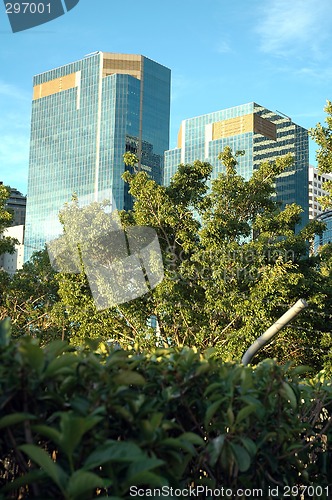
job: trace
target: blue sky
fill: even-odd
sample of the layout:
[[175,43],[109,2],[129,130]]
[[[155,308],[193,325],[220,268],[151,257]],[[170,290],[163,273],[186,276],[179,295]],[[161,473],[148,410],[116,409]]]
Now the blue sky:
[[[78,59],[95,50],[142,54],[172,69],[171,133],[170,148],[175,147],[178,128],[182,119],[253,101],[273,110],[278,110],[288,115],[297,123],[309,129],[325,119],[323,109],[327,99],[332,100],[332,4],[331,0],[170,0],[166,1],[136,0],[80,0],[79,4],[67,14],[43,26],[12,34],[2,1],[0,10],[0,180],[26,193],[27,187],[32,81],[33,75]],[[315,144],[311,144],[311,164],[315,158]]]

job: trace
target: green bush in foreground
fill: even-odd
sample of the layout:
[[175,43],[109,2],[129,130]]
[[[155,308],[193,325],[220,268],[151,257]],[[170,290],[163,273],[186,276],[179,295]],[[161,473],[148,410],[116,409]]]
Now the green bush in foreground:
[[[79,350],[59,340],[41,348],[29,337],[22,337],[14,342],[10,340],[9,327],[3,324],[0,339],[0,498],[80,499],[99,498],[130,499],[130,487],[159,488],[167,485],[174,488],[204,485],[214,488],[222,486],[232,488],[263,488],[299,485],[331,486],[331,420],[332,386],[321,378],[311,382],[302,383],[299,378],[302,369],[280,366],[268,359],[255,367],[246,367],[234,363],[222,364],[210,358],[208,352],[202,355],[191,349],[176,350],[164,349],[148,355],[119,350],[110,351],[103,343],[94,353],[92,348]],[[325,489],[319,499],[328,498]]]

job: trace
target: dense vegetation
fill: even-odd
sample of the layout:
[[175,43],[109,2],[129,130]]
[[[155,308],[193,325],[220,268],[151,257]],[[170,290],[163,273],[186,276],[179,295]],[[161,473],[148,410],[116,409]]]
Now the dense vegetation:
[[[227,148],[219,155],[225,172],[209,185],[212,166],[199,160],[190,165],[180,165],[169,186],[159,186],[143,172],[135,172],[135,155],[124,155],[129,169],[123,176],[135,200],[133,211],[119,213],[123,229],[130,235],[136,227],[153,228],[159,240],[165,279],[131,301],[99,307],[91,290],[85,254],[107,271],[123,257],[114,261],[114,223],[105,203],[80,208],[76,198],[59,213],[66,237],[59,241],[51,264],[47,250],[36,253],[13,277],[0,271],[0,498],[71,498],[130,498],[130,486],[146,488],[205,486],[212,488],[262,488],[264,499],[271,488],[280,488],[275,498],[283,498],[284,488],[298,498],[299,487],[311,487],[309,497],[324,499],[331,495],[331,457],[332,354],[331,345],[332,257],[331,244],[322,248],[317,256],[310,253],[311,239],[325,227],[316,220],[297,231],[302,209],[295,205],[280,207],[273,198],[275,177],[293,164],[291,156],[261,165],[248,182],[237,174],[237,154]],[[247,347],[301,297],[310,305],[253,359],[257,366],[244,367],[239,362]],[[318,160],[322,172],[332,172],[332,104],[327,103],[327,126],[318,125],[311,133],[319,145]],[[11,216],[4,207],[9,191],[0,185],[0,234],[10,224]],[[107,304],[108,282],[96,273],[94,278],[101,301]],[[0,253],[13,249],[13,240],[0,240]],[[206,493],[200,498],[212,498],[219,495]],[[321,202],[331,207],[330,196]],[[157,264],[152,258],[150,269]]]
[[[14,337],[26,332],[45,343],[52,339],[65,339],[77,346],[89,338],[112,339],[125,348],[150,349],[158,345],[164,347],[194,346],[202,350],[213,347],[217,356],[224,361],[239,360],[250,344],[270,326],[301,297],[310,305],[299,317],[280,333],[276,341],[262,351],[260,359],[275,356],[281,363],[291,359],[297,363],[309,365],[317,371],[330,366],[329,349],[332,293],[329,250],[317,257],[309,254],[309,245],[315,233],[322,230],[322,224],[313,220],[301,231],[295,231],[302,209],[294,204],[281,208],[272,198],[274,177],[292,164],[291,157],[282,158],[273,163],[263,163],[248,182],[236,173],[236,156],[227,147],[220,157],[225,169],[208,191],[208,181],[212,167],[208,164],[197,161],[192,165],[180,165],[169,187],[159,186],[143,172],[123,175],[135,200],[133,211],[120,213],[122,224],[127,231],[138,226],[153,228],[157,234],[163,259],[164,281],[132,301],[101,309],[97,308],[83,262],[79,258],[84,252],[91,253],[97,268],[99,258],[105,270],[112,260],[106,249],[111,246],[110,216],[102,203],[80,208],[76,199],[63,209],[60,216],[65,228],[66,247],[61,253],[74,256],[68,267],[77,273],[57,272],[50,264],[46,251],[37,253],[13,278],[2,275],[0,286],[3,292],[0,304],[0,319],[11,316]],[[99,280],[100,296],[107,301],[108,284]],[[151,317],[159,322],[157,331],[150,326]],[[108,236],[101,242],[101,234]]]
[[[279,487],[278,498],[283,498],[284,487],[298,489],[311,486],[311,497],[327,499],[331,480],[331,423],[332,385],[323,381],[322,375],[304,383],[298,378],[302,370],[277,365],[275,361],[265,360],[254,368],[232,363],[221,363],[211,358],[211,351],[201,355],[194,349],[159,349],[154,352],[137,354],[122,350],[111,350],[104,344],[78,349],[58,340],[41,348],[35,340],[27,336],[15,341],[10,341],[8,329],[3,325],[0,340],[0,411],[0,498],[60,498],[81,500],[91,498],[130,499],[130,487],[146,489],[167,487],[177,489],[202,486],[215,490],[221,487],[230,488],[234,494],[240,488],[261,488],[264,493],[258,497],[267,498],[269,489]],[[214,493],[200,493],[199,498],[218,498]],[[144,496],[158,498],[157,493]]]

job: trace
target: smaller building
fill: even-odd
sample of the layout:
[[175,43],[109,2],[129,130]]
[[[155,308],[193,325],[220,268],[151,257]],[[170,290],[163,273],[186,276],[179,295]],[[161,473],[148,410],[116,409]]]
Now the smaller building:
[[19,244],[15,245],[15,250],[13,254],[7,253],[0,255],[0,270],[5,271],[10,274],[14,274],[18,270],[22,268],[24,260],[24,225],[18,225],[9,227],[3,232],[3,237],[11,237],[17,239],[19,242]]
[[316,198],[330,194],[323,189],[323,183],[332,180],[332,174],[319,174],[318,169],[310,164],[309,167],[309,176],[308,174],[309,182],[309,219],[314,219],[322,214],[323,212],[322,208]]
[[324,222],[326,225],[326,229],[321,236],[317,235],[315,236],[314,241],[314,245],[313,252],[316,254],[319,248],[320,247],[326,244],[328,244],[332,243],[332,210],[328,210],[324,212],[317,216],[317,220]]
[[[13,212],[14,217],[11,224],[12,226],[25,225],[26,207],[26,197],[19,191],[15,188],[10,188],[10,196],[7,201],[5,205],[5,209],[9,209],[10,212]],[[4,185],[2,181],[0,181],[0,185]]]

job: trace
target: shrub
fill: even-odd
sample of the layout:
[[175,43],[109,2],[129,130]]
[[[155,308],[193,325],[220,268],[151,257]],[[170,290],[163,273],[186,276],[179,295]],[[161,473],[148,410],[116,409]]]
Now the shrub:
[[[278,365],[272,360],[265,360],[254,368],[232,363],[223,364],[211,358],[211,351],[201,354],[192,349],[160,349],[151,354],[111,349],[104,344],[78,349],[58,340],[41,348],[31,337],[22,337],[14,342],[9,338],[9,324],[1,326],[0,343],[0,498],[50,498],[81,499],[97,498],[130,499],[130,487],[151,488],[187,488],[194,486],[241,488],[262,488],[266,499],[268,488],[279,488],[279,498],[283,498],[282,487],[317,486],[323,489],[319,499],[328,498],[329,474],[331,467],[331,418],[332,388],[322,374],[313,381],[303,383],[300,378],[302,369]],[[208,493],[200,498],[214,498]]]

